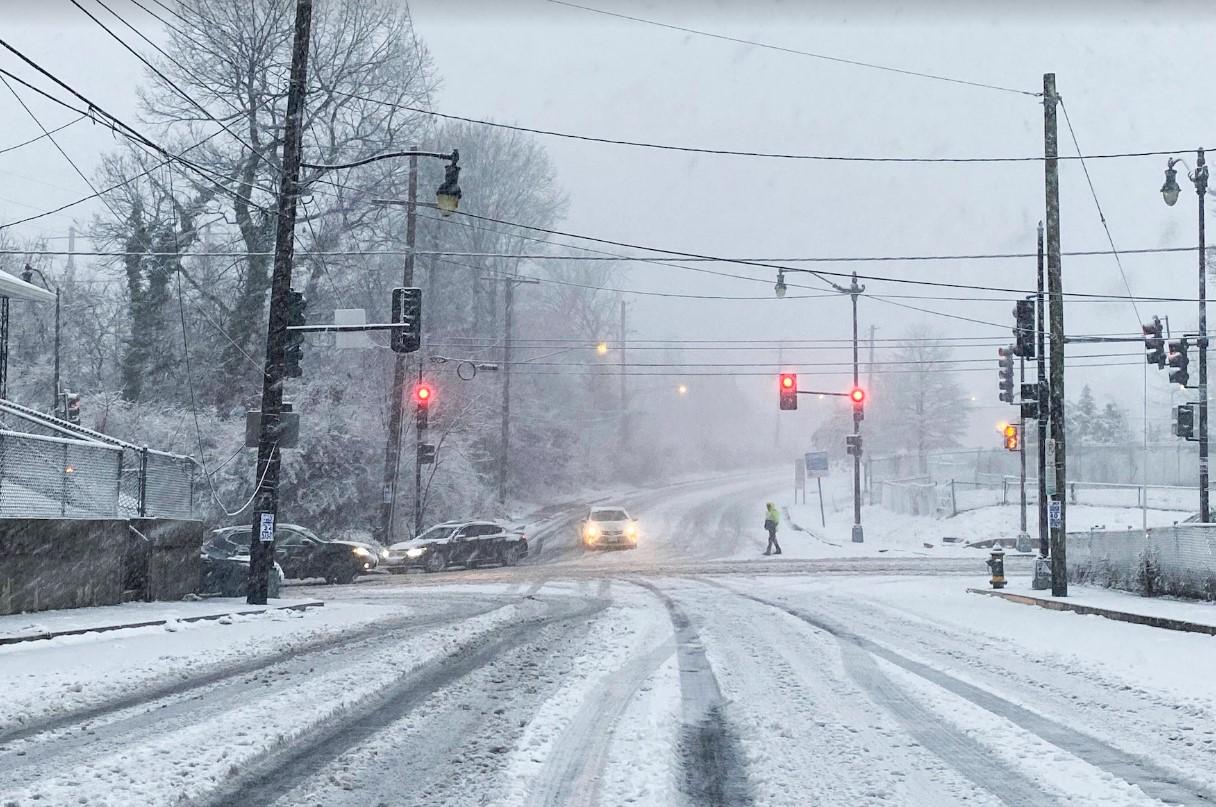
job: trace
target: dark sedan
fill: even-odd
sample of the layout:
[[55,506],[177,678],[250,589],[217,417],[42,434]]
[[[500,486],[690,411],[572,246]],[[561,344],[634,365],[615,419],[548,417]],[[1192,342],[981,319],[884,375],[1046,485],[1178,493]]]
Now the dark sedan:
[[[330,583],[351,583],[357,575],[373,570],[378,563],[375,551],[369,546],[356,542],[333,540],[324,540],[308,529],[293,524],[279,524],[275,530],[275,558],[287,579],[321,578]],[[247,555],[250,539],[249,526],[234,526],[213,531],[206,546],[238,548]]]

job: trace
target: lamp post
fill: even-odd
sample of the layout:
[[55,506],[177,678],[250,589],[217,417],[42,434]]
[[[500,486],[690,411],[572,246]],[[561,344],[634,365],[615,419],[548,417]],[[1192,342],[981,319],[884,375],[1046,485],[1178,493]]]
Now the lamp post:
[[[55,298],[54,356],[52,414],[56,414],[59,410],[60,404],[60,349],[61,343],[60,290],[58,286],[54,287]],[[32,282],[33,273],[37,273],[44,287],[49,291],[51,289],[43,272],[27,263],[22,272],[21,279],[28,283]]]
[[[1207,354],[1208,339],[1206,325],[1206,270],[1205,215],[1204,201],[1208,183],[1209,172],[1205,161],[1204,149],[1197,149],[1195,168],[1186,175],[1194,185],[1198,201],[1198,240],[1199,298],[1198,345],[1199,377],[1198,387],[1199,397],[1199,473],[1200,517],[1203,524],[1210,521],[1209,497]],[[1178,158],[1169,158],[1165,174],[1165,181],[1160,191],[1167,206],[1175,206],[1180,194],[1180,189],[1176,179],[1177,171],[1173,166],[1184,161]]]
[[864,532],[861,521],[861,466],[860,425],[863,414],[862,407],[865,395],[859,385],[858,301],[858,297],[864,292],[865,287],[859,284],[856,273],[853,273],[850,286],[846,288],[811,270],[795,268],[783,268],[778,270],[778,275],[774,290],[776,297],[782,300],[787,294],[787,285],[785,279],[785,272],[800,272],[813,275],[829,285],[838,293],[849,295],[851,299],[852,317],[852,331],[853,383],[850,394],[853,404],[853,433],[857,444],[853,454],[853,486],[854,524],[852,530],[852,543],[864,543]]
[[[381,204],[404,205],[406,209],[406,255],[403,268],[403,287],[414,287],[414,263],[415,259],[417,195],[418,157],[423,156],[447,161],[444,182],[437,188],[435,205],[445,218],[457,209],[462,195],[458,182],[459,172],[459,152],[454,149],[451,153],[411,151],[379,156],[383,158],[409,156],[408,197],[406,201],[377,199],[372,201]],[[392,544],[396,496],[400,461],[406,390],[406,359],[404,353],[396,353],[389,422],[387,434],[382,493],[382,542],[386,545]],[[416,533],[420,526],[421,504],[418,500],[417,485],[414,506],[414,528]],[[416,481],[421,475],[416,467]],[[417,442],[423,442],[421,432]]]

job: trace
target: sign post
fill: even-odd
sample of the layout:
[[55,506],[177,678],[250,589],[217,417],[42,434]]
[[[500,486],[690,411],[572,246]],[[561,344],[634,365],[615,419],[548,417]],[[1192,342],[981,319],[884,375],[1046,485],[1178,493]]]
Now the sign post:
[[795,479],[794,502],[796,505],[799,500],[799,491],[801,491],[802,503],[805,504],[806,492],[806,471],[803,462],[795,460]]
[[[826,521],[822,489],[822,478],[829,474],[829,465],[827,451],[806,452],[804,459],[806,474],[812,476],[816,479],[821,515],[821,526],[826,528]],[[805,502],[805,488],[804,490],[804,504]]]

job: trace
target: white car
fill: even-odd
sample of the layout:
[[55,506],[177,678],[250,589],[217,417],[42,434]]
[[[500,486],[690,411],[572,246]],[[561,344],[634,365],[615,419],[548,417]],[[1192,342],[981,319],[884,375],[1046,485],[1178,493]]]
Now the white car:
[[591,508],[587,517],[580,525],[580,537],[583,544],[587,549],[634,549],[637,545],[640,533],[637,519],[631,517],[624,508],[613,506]]

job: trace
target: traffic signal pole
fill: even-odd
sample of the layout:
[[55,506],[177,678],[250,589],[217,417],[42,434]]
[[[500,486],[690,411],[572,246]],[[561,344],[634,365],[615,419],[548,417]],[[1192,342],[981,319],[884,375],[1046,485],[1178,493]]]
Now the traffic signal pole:
[[281,455],[277,442],[282,402],[288,315],[287,307],[291,281],[302,144],[302,128],[313,0],[297,0],[294,36],[283,146],[282,169],[276,216],[276,244],[271,289],[262,398],[254,512],[252,522],[247,603],[266,605],[274,554],[274,529],[277,512],[277,493]]
[[[382,493],[382,515],[381,542],[387,546],[394,542],[393,529],[401,451],[404,403],[407,370],[405,353],[394,353],[394,371],[386,446]],[[415,259],[418,159],[412,152],[409,156],[408,183],[408,199],[406,209],[406,253],[403,269],[403,287],[409,288],[414,286],[414,263]]]
[[[421,533],[423,514],[422,481],[422,452],[426,439],[427,428],[429,421],[429,413],[428,408],[430,404],[429,398],[425,402],[420,400],[417,404],[418,409],[415,429],[416,437],[414,468],[413,530],[414,537]],[[422,389],[423,372],[422,363],[418,364],[418,389]]]
[[[849,291],[852,305],[852,341],[853,363],[853,389],[859,389],[859,352],[858,329],[858,298],[863,289],[858,283],[856,274],[854,271]],[[852,531],[852,543],[864,543],[864,534],[861,522],[861,451],[857,450],[853,456],[853,485],[854,525]],[[860,434],[860,411],[854,405],[853,434],[856,439]]]
[[1046,236],[1047,285],[1050,306],[1049,319],[1051,336],[1050,349],[1050,431],[1054,449],[1055,479],[1050,505],[1059,515],[1049,520],[1053,596],[1067,596],[1066,535],[1066,435],[1064,419],[1064,325],[1060,233],[1057,114],[1058,99],[1054,74],[1048,73],[1043,76]]
[[1038,463],[1037,469],[1038,489],[1039,553],[1041,558],[1049,558],[1049,539],[1047,497],[1047,474],[1046,461],[1047,455],[1048,409],[1046,397],[1047,382],[1046,377],[1044,286],[1045,278],[1044,229],[1041,221],[1038,226],[1037,259],[1036,332],[1038,399],[1037,437]]

